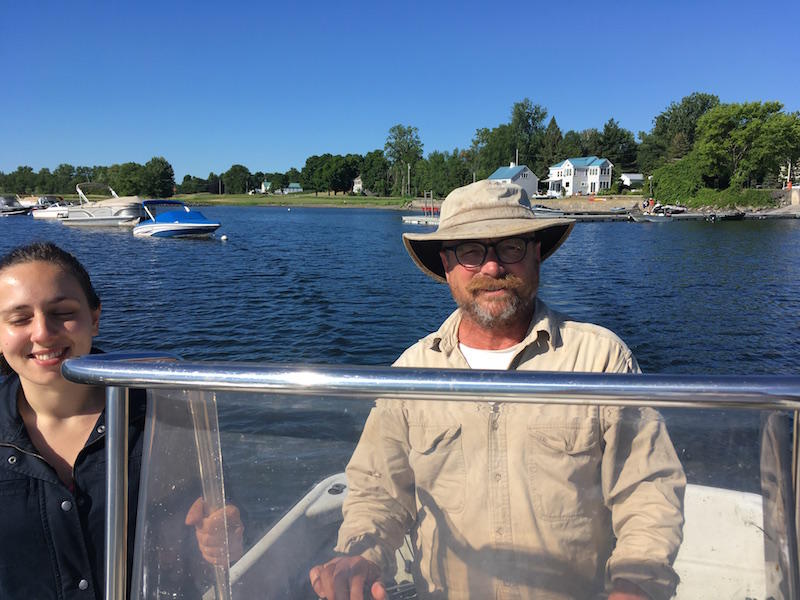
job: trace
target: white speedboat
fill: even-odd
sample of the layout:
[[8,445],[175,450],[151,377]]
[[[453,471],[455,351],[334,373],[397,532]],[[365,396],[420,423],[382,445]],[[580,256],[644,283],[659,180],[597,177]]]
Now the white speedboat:
[[68,215],[68,209],[71,204],[59,196],[39,196],[36,205],[32,207],[31,215],[36,219],[46,219],[53,220],[66,218]]
[[563,217],[565,213],[561,210],[550,208],[540,204],[531,205],[531,209],[536,217],[552,218]]
[[[681,579],[675,597],[681,600],[720,598],[798,599],[797,517],[799,480],[795,475],[797,438],[792,436],[796,411],[800,406],[800,377],[691,376],[479,371],[445,373],[437,370],[170,361],[167,356],[107,355],[69,359],[62,369],[67,379],[84,384],[107,385],[107,443],[110,449],[107,489],[114,490],[107,509],[106,588],[120,591],[107,600],[122,600],[126,590],[125,482],[126,415],[123,388],[150,388],[142,467],[131,590],[131,599],[199,597],[233,600],[256,598],[313,598],[308,579],[309,567],[331,559],[349,483],[343,474],[334,474],[307,491],[312,458],[329,465],[346,460],[352,432],[339,430],[358,423],[354,405],[380,397],[402,397],[406,402],[461,399],[478,402],[500,395],[504,402],[544,404],[641,405],[684,410],[674,425],[691,430],[694,439],[704,440],[702,457],[676,446],[687,473],[700,468],[685,490],[683,541],[673,565]],[[224,506],[230,488],[244,492],[231,502],[244,507],[250,540],[240,561],[194,575],[175,566],[191,564],[195,531],[184,524],[185,512],[200,492],[211,507]],[[390,596],[393,600],[415,598],[413,542],[408,539],[397,551],[397,567]],[[325,431],[293,432],[288,426],[314,407],[316,423],[330,423]],[[469,546],[462,551],[484,556],[489,573],[507,553]],[[335,433],[339,436],[324,454],[310,446]],[[279,490],[302,490],[289,505],[277,500]],[[236,425],[231,415],[249,415],[248,426]],[[720,426],[713,436],[706,430],[709,416]],[[239,462],[227,468],[223,477],[223,459]],[[482,576],[484,565],[477,565],[475,577]]]
[[[137,196],[125,196],[121,197],[109,186],[102,184],[88,183],[76,184],[76,188],[80,201],[80,205],[68,207],[66,217],[59,217],[60,222],[67,225],[98,227],[134,227],[144,215],[142,207],[142,200]],[[111,197],[100,201],[90,201],[82,188],[88,188],[92,186],[104,188],[111,192]]]
[[192,210],[182,202],[174,200],[145,200],[142,204],[145,215],[142,221],[133,228],[133,235],[139,237],[206,237],[211,235],[220,227],[220,223],[209,220],[200,211]]

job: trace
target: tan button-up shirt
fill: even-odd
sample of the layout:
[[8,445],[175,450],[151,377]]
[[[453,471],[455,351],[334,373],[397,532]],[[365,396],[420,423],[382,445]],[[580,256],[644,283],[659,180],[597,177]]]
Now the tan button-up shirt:
[[[394,573],[394,552],[410,530],[415,551],[414,575],[420,598],[481,599],[578,599],[602,597],[616,577],[634,582],[654,598],[670,598],[679,580],[672,567],[682,536],[685,477],[660,415],[651,409],[482,402],[414,402],[379,400],[368,418],[362,437],[347,469],[349,487],[337,551],[360,554],[380,565],[389,576]],[[523,370],[627,373],[641,372],[632,353],[616,335],[601,327],[569,320],[537,301],[534,321],[510,368]],[[458,347],[457,333],[461,315],[457,309],[438,330],[404,352],[394,366],[449,368],[469,368]]]

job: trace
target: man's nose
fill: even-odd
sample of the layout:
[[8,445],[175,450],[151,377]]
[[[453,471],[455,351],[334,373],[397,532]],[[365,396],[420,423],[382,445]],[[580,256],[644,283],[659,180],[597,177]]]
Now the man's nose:
[[480,272],[485,275],[492,277],[496,277],[503,274],[505,272],[505,268],[502,262],[500,262],[495,249],[492,245],[487,248],[487,253],[484,262],[481,266]]

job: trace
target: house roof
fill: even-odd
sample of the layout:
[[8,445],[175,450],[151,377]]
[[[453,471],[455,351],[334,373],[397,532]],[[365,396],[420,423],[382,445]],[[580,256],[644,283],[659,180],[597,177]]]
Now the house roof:
[[558,168],[563,166],[568,161],[575,167],[601,166],[605,162],[611,162],[606,159],[593,156],[589,156],[587,157],[575,157],[566,159],[550,167],[551,168]]
[[292,189],[301,187],[299,183],[293,182],[291,183],[289,183],[288,188],[292,188]]
[[521,165],[513,167],[500,167],[493,173],[487,179],[512,179],[527,168],[525,165]]
[[640,173],[623,173],[622,172],[621,177],[626,177],[632,180],[642,180],[644,179],[644,175]]

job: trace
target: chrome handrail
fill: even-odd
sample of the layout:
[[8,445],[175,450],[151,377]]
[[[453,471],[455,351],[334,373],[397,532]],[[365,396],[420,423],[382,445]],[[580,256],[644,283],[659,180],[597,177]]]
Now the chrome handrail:
[[[800,410],[800,376],[723,376],[614,374],[402,368],[177,361],[174,355],[155,353],[113,353],[69,359],[62,366],[63,375],[72,382],[107,386],[107,438],[106,579],[105,584],[106,600],[124,600],[126,576],[127,470],[127,388],[136,387],[194,390],[257,392],[273,394],[342,396],[371,400],[381,396],[412,400],[501,400],[509,402],[546,404],[639,405],[689,408],[728,408],[762,410]],[[797,495],[797,476],[795,472],[795,499]],[[796,457],[798,441],[794,440]]]
[[409,368],[266,364],[223,362],[139,362],[149,355],[106,354],[86,356],[66,361],[62,370],[66,378],[75,382],[93,385],[226,391],[244,391],[296,395],[322,394],[367,399],[384,396],[406,399],[455,401],[468,399],[475,400],[490,398],[525,403],[644,405],[657,407],[781,409],[800,410],[800,376],[724,376],[612,374],[514,371],[448,370]]

